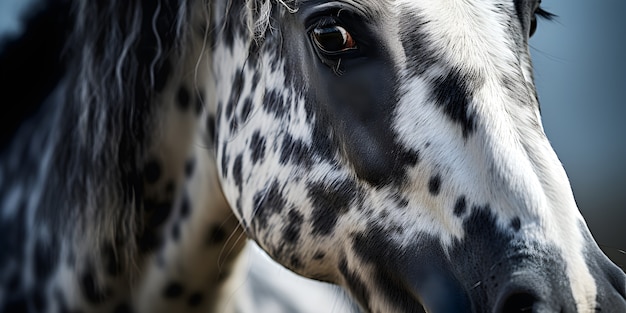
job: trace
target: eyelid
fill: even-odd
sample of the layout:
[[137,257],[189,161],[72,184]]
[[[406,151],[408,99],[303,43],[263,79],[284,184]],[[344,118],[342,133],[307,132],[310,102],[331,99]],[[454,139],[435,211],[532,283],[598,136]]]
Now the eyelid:
[[313,26],[312,29],[318,28],[322,28],[326,27],[335,26],[337,25],[339,21],[333,16],[324,16],[319,18]]

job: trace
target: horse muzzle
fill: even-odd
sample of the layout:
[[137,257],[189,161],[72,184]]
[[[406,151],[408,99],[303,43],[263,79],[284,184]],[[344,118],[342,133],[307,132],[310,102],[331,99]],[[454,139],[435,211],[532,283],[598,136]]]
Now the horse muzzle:
[[[426,234],[418,235],[413,244],[397,246],[382,229],[371,228],[368,232],[355,237],[353,247],[360,260],[372,270],[368,274],[360,275],[362,283],[350,276],[359,268],[345,268],[342,272],[348,287],[367,311],[403,312],[456,313],[468,312],[477,313],[489,312],[496,313],[522,312],[541,313],[626,312],[626,275],[603,254],[592,239],[587,240],[581,253],[589,275],[579,275],[568,270],[571,265],[563,256],[560,249],[545,242],[534,241],[506,233],[498,228],[492,215],[477,213],[471,219],[480,230],[467,227],[465,237],[444,247],[440,239]],[[579,290],[582,284],[584,291]]]
[[[518,312],[535,313],[614,312],[626,312],[626,278],[623,272],[613,264],[601,253],[597,253],[598,258],[589,264],[594,280],[589,284],[595,284],[596,290],[595,299],[588,300],[580,299],[591,295],[575,295],[566,271],[567,262],[563,262],[556,254],[531,255],[526,253],[512,253],[496,262],[486,261],[478,264],[476,256],[456,255],[457,251],[444,252],[442,248],[434,247],[427,250],[427,254],[413,255],[411,259],[404,260],[404,267],[399,267],[403,275],[393,274],[391,270],[385,274],[390,281],[397,281],[388,285],[406,289],[405,295],[411,299],[400,300],[399,312],[428,312],[432,313],[473,312],[514,313]],[[587,305],[579,305],[586,301]],[[542,249],[545,253],[550,250]]]

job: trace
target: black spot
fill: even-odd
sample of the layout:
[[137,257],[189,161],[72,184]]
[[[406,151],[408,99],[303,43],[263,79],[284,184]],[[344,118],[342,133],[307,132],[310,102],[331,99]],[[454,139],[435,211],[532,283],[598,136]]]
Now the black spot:
[[113,313],[132,313],[133,311],[130,305],[126,303],[119,303],[114,309]]
[[419,161],[419,155],[420,155],[419,151],[413,150],[403,150],[399,152],[399,156],[398,158],[403,167],[406,166],[415,166]]
[[224,106],[222,101],[218,100],[216,107],[215,117],[215,121],[216,129],[219,129],[221,121],[222,118],[226,118],[222,115],[224,107]]
[[205,243],[206,245],[211,247],[215,245],[217,245],[221,243],[226,239],[227,235],[223,228],[219,225],[215,224],[217,225],[211,225],[208,229],[205,239]]
[[80,280],[80,286],[84,297],[92,304],[98,304],[104,301],[107,297],[100,286],[97,285],[93,272],[93,268],[87,266],[87,270],[81,275]]
[[191,158],[185,162],[185,167],[184,169],[185,175],[188,179],[189,178],[192,176],[195,166],[195,159]]
[[280,160],[280,164],[286,164],[290,161],[296,164],[301,164],[308,165],[312,163],[309,146],[301,140],[293,138],[290,134],[286,134],[283,138]]
[[144,203],[144,209],[146,216],[146,220],[147,228],[154,228],[159,226],[163,224],[170,214],[172,207],[172,203],[168,201],[162,202],[154,202],[148,199],[146,199]]
[[[230,102],[227,102],[224,111],[226,120],[230,121],[233,117],[234,110],[236,103],[234,105]],[[231,96],[232,98],[232,95]]]
[[[252,40],[248,48],[248,56],[246,60],[247,64],[250,68],[255,68],[258,62],[258,58],[260,57],[260,50],[262,42],[257,40]],[[257,82],[253,82],[252,86],[256,86]],[[255,74],[259,72],[261,71],[255,71]]]
[[[243,213],[242,198],[243,197],[239,196],[236,201],[235,208],[240,215],[243,215]],[[240,190],[241,192],[241,189]]]
[[313,129],[312,138],[313,143],[312,145],[315,149],[315,153],[324,160],[328,161],[332,161],[335,154],[336,149],[337,145],[334,144],[333,139],[333,133],[331,132],[331,128],[324,125],[319,125],[323,122],[316,120],[316,123]]
[[288,212],[287,221],[283,225],[283,239],[286,243],[293,244],[297,243],[299,239],[300,235],[301,226],[304,221],[302,214],[293,209]]
[[396,202],[400,208],[404,208],[408,206],[409,202],[410,201],[406,198],[401,196],[402,195],[398,195],[400,194],[394,196],[395,203]]
[[250,140],[251,159],[253,164],[255,164],[264,159],[266,146],[265,139],[260,133],[259,131],[255,131],[252,136]]
[[230,159],[227,153],[226,152],[227,146],[225,143],[222,148],[222,156],[221,165],[223,178],[227,178],[228,174],[228,164]]
[[171,181],[171,180],[167,182],[164,189],[166,197],[170,197],[170,198],[174,196],[175,186],[175,185],[174,181]]
[[386,219],[389,215],[389,212],[387,210],[383,210],[379,212],[379,216],[381,220],[382,220]]
[[302,267],[302,264],[299,258],[295,255],[291,255],[290,260],[291,267],[294,269],[298,269]]
[[251,112],[253,103],[251,97],[247,97],[244,101],[241,108],[240,117],[241,123],[245,123],[247,120]]
[[187,110],[189,106],[190,102],[190,94],[186,87],[182,86],[178,89],[177,98],[177,102],[181,110]]
[[162,241],[159,235],[154,233],[152,230],[147,230],[137,235],[136,242],[137,240],[137,245],[141,252],[145,253],[153,251],[157,249],[161,245]]
[[320,251],[318,251],[313,257],[314,260],[319,260],[324,259],[326,255],[325,254],[324,252]]
[[178,282],[173,281],[175,282],[171,282],[164,288],[163,292],[163,296],[166,298],[170,299],[179,297],[183,294],[184,290],[183,286]]
[[226,113],[229,120],[233,115],[235,107],[238,105],[245,81],[244,78],[243,69],[239,69],[235,71],[234,78],[231,87],[231,91],[228,103],[227,102]]
[[233,177],[235,184],[241,189],[243,185],[242,170],[242,160],[243,156],[244,155],[240,154],[235,159],[233,163],[233,170],[232,168]]
[[477,78],[467,75],[463,75],[459,69],[452,69],[445,75],[441,75],[433,80],[433,93],[431,98],[437,106],[441,107],[446,115],[453,121],[460,124],[464,138],[467,138],[476,129],[475,115],[469,111],[471,95],[471,91],[468,85]]
[[188,299],[187,302],[188,306],[192,307],[196,307],[200,305],[202,302],[204,298],[202,293],[200,292],[196,292],[192,294],[191,294]]
[[189,216],[191,209],[191,207],[189,197],[187,194],[185,194],[182,199],[180,206],[180,215],[181,219],[183,219]]
[[361,305],[365,306],[365,310],[368,312],[373,312],[369,307],[368,299],[370,299],[368,290],[366,286],[356,273],[349,270],[346,259],[342,259],[339,264],[339,269],[341,274],[344,278],[352,294],[357,300]]
[[437,54],[429,47],[433,47],[428,35],[420,27],[425,23],[420,16],[407,12],[399,19],[401,20],[412,21],[409,23],[401,23],[402,28],[400,38],[406,55],[407,63],[407,68],[413,76],[421,76],[430,67],[437,62]]
[[223,270],[218,273],[217,282],[219,283],[223,282],[229,277],[230,273],[228,270]]
[[216,127],[215,120],[215,116],[213,115],[209,115],[206,120],[207,122],[206,129],[207,127],[207,132],[208,140],[210,141],[210,145],[212,145],[215,141]]
[[281,117],[287,112],[284,108],[283,98],[278,90],[272,89],[266,91],[263,98],[264,99],[263,104],[265,111],[269,113],[273,113],[277,117]]
[[284,199],[278,182],[275,180],[267,190],[262,190],[256,193],[253,199],[255,205],[254,212],[256,212],[256,217],[254,221],[262,228],[267,227],[267,221],[272,215],[280,213],[286,205],[286,200]]
[[328,235],[332,233],[340,215],[348,212],[350,205],[358,194],[358,190],[355,182],[350,180],[343,180],[345,181],[334,182],[328,185],[323,183],[314,183],[308,186],[308,195],[311,200],[313,205],[312,220],[313,234]]
[[160,164],[157,160],[153,159],[152,159],[145,164],[144,171],[144,175],[146,182],[151,183],[155,183],[160,178],[162,173],[162,169]]
[[434,196],[438,195],[440,191],[441,183],[441,179],[440,175],[436,174],[438,175],[433,175],[430,179],[428,184],[429,192]]
[[462,216],[466,211],[467,207],[466,200],[465,196],[460,196],[457,200],[454,207],[454,215],[458,217]]
[[521,221],[519,217],[516,217],[511,220],[511,224],[510,224],[512,228],[515,232],[519,231],[521,227]]
[[255,72],[253,76],[251,81],[251,85],[253,89],[257,86],[261,78],[261,71],[255,71]]

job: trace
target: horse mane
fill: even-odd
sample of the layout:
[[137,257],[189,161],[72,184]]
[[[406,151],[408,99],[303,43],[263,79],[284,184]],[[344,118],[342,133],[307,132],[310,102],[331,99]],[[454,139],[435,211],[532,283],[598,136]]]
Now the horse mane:
[[[42,74],[50,79],[49,85],[30,85],[41,95],[31,101],[28,112],[13,117],[16,124],[0,154],[3,163],[10,171],[2,180],[20,182],[25,187],[20,196],[26,207],[16,214],[24,214],[25,223],[47,235],[51,246],[58,247],[66,237],[70,241],[63,243],[86,253],[98,254],[102,247],[120,239],[127,243],[122,254],[130,263],[137,253],[135,238],[143,229],[143,165],[155,126],[159,103],[155,101],[156,95],[165,88],[167,79],[176,68],[177,56],[184,53],[187,38],[189,9],[186,0],[127,1],[123,0],[97,1],[80,1],[61,0],[54,2],[60,9],[46,12],[30,21],[42,35],[58,45],[44,47],[55,51],[39,50],[35,53],[54,57],[56,71]],[[13,59],[2,60],[2,64],[29,64],[28,54],[22,56],[14,52]],[[62,20],[65,28],[58,30],[48,17],[53,13],[57,14],[53,21]],[[26,35],[16,40],[27,41],[32,34],[31,27],[26,27]],[[27,76],[38,76],[37,67],[27,72]],[[24,71],[19,65],[15,72]],[[46,34],[46,28],[55,30]],[[4,206],[3,210],[16,210]],[[22,50],[32,47],[27,45]]]
[[[179,56],[185,54],[193,13],[187,0],[93,1],[58,0],[54,2],[59,10],[44,10],[44,17],[36,16],[34,22],[42,23],[38,29],[44,39],[47,34],[57,44],[43,54],[55,57],[54,63],[58,69],[48,76],[49,86],[32,86],[41,92],[27,112],[17,116],[15,130],[8,135],[7,148],[0,150],[0,156],[6,164],[19,164],[3,179],[18,180],[34,179],[32,183],[24,183],[30,194],[27,211],[34,217],[29,223],[42,226],[49,235],[53,247],[65,238],[73,238],[67,244],[74,246],[79,243],[92,249],[76,249],[90,253],[99,253],[103,247],[123,238],[127,245],[118,254],[124,258],[126,263],[133,263],[137,252],[136,236],[144,230],[143,219],[143,168],[152,139],[152,130],[156,128],[158,107],[155,97],[165,88],[168,78],[179,66],[172,62],[183,62]],[[245,0],[255,38],[259,38],[269,27],[274,0]],[[44,19],[56,13],[54,21],[63,20],[63,28],[50,35],[48,31],[53,24]],[[43,162],[19,162],[26,159],[41,159],[40,152],[43,145],[46,155]],[[38,74],[34,66],[32,71],[26,71],[25,78]],[[29,64],[29,60],[23,55],[18,64]],[[14,59],[3,60],[1,64],[10,64]],[[17,65],[15,72],[25,71]],[[287,5],[286,0],[279,4]]]
[[272,10],[275,2],[284,8],[288,13],[294,13],[298,11],[295,0],[247,0],[247,21],[249,30],[253,37],[257,42],[263,40],[263,36],[270,27]]

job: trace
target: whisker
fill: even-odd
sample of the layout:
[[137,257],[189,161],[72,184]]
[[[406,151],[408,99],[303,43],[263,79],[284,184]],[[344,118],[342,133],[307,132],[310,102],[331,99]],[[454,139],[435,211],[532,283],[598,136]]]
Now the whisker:
[[230,234],[229,238],[225,244],[224,245],[218,257],[218,270],[220,270],[221,271],[224,265],[227,261],[229,256],[232,255],[233,252],[235,248],[239,242],[242,238],[246,238],[243,231],[239,234],[226,253],[224,253],[224,249],[228,246],[228,243],[235,233],[236,229]]

